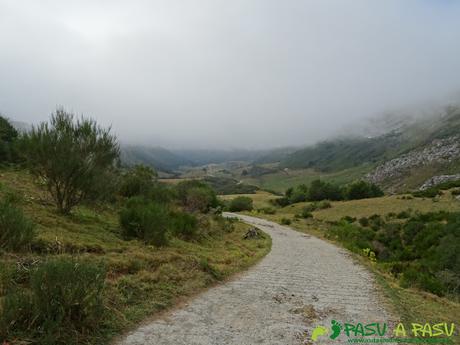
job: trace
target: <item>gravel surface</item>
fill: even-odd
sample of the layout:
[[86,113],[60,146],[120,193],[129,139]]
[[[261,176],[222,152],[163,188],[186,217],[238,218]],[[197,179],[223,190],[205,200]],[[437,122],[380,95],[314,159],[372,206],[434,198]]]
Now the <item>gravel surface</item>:
[[[341,322],[357,322],[370,323],[374,321],[389,321],[389,315],[380,299],[371,274],[365,269],[354,262],[347,252],[327,242],[262,219],[247,216],[227,214],[235,216],[261,229],[272,237],[272,251],[256,265],[233,280],[204,292],[179,309],[174,310],[158,319],[131,332],[115,344],[122,345],[186,345],[236,344],[241,345],[264,344],[311,344],[311,330],[318,325],[330,326],[333,319]],[[326,335],[318,338],[315,344],[333,343]],[[337,339],[346,340],[343,334]]]

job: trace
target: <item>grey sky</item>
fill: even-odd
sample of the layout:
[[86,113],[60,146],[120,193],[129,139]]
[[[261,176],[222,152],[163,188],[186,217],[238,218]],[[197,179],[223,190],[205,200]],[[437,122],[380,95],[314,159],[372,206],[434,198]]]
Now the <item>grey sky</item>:
[[436,0],[335,0],[230,0],[98,1],[41,1],[0,0],[0,111],[15,119],[32,123],[46,119],[56,105],[93,117],[103,124],[110,124],[123,141],[173,147],[221,148],[296,145],[310,143],[334,133],[341,128],[370,115],[413,105],[451,100],[460,94],[460,1]]

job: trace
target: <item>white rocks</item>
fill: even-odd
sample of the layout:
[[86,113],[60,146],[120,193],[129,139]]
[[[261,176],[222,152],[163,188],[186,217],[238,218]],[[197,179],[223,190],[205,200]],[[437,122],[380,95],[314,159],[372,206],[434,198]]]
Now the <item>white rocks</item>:
[[397,158],[388,161],[379,166],[371,173],[366,176],[369,181],[377,184],[387,180],[399,177],[412,168],[435,163],[448,163],[455,159],[460,158],[460,136],[453,136],[448,138],[435,140],[430,144],[421,150],[414,150]]
[[455,174],[457,175],[444,175],[434,176],[429,179],[427,181],[423,182],[425,183],[418,189],[422,191],[430,188],[442,183],[447,182],[453,181],[460,180],[460,174]]

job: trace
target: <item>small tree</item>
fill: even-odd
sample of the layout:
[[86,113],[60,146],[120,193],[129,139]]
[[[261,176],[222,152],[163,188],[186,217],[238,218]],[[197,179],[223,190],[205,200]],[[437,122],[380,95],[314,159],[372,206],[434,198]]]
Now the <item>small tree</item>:
[[95,121],[83,118],[74,120],[74,115],[59,108],[55,113],[51,115],[50,123],[42,123],[24,135],[22,143],[27,162],[31,172],[43,180],[48,190],[56,203],[58,209],[61,213],[68,214],[72,208],[88,197],[95,188],[95,183],[102,183],[97,177],[111,169],[119,156],[119,147],[115,136],[110,134],[110,129],[103,129],[97,125]]
[[12,146],[18,137],[18,133],[14,127],[10,123],[6,118],[0,116],[0,162],[8,162],[12,160],[13,153]]

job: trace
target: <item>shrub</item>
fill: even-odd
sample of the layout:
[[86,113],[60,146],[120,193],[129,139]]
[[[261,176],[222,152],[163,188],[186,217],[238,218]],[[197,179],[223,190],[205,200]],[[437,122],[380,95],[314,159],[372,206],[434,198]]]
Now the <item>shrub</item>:
[[144,198],[136,197],[128,200],[126,207],[121,210],[120,215],[120,223],[123,235],[126,239],[137,238],[148,244],[153,244],[157,246],[161,246],[166,245],[168,241],[167,236],[169,227],[171,226],[170,217],[170,213],[167,207],[164,205],[148,201]]
[[265,207],[260,209],[259,208],[259,212],[261,212],[265,214],[270,215],[276,214],[276,209],[269,207]]
[[369,226],[369,219],[365,217],[363,217],[358,220],[358,221],[361,226],[365,227]]
[[312,181],[308,190],[307,199],[310,201],[333,200],[343,200],[343,194],[341,188],[332,184],[320,180]]
[[20,250],[29,248],[32,241],[35,235],[35,225],[23,215],[22,211],[7,201],[0,201],[0,248],[7,250]]
[[251,198],[243,196],[239,196],[230,201],[229,208],[230,212],[250,211],[253,209],[253,202]]
[[290,200],[286,197],[279,197],[281,198],[271,199],[270,201],[273,205],[283,207],[290,205]]
[[182,212],[176,212],[171,214],[172,222],[172,227],[174,234],[185,239],[192,239],[197,236],[198,224],[196,217],[190,214]]
[[103,294],[106,272],[102,265],[65,258],[48,261],[40,265],[31,273],[30,282],[30,292],[23,290],[11,292],[4,298],[0,319],[1,333],[10,335],[15,333],[28,332],[33,332],[34,337],[39,339],[38,344],[75,344],[83,342],[83,338],[87,335],[89,330],[97,330],[104,315]]
[[291,220],[288,218],[283,217],[281,220],[281,224],[284,225],[289,225],[291,224]]
[[14,144],[18,137],[18,133],[14,127],[10,123],[6,118],[0,116],[0,163],[10,162],[15,160],[16,156],[14,148]]
[[82,119],[74,121],[74,115],[66,112],[62,109],[58,109],[51,117],[50,124],[44,123],[34,128],[23,136],[22,149],[31,172],[42,179],[61,213],[68,214],[73,207],[89,197],[89,195],[97,196],[92,192],[97,184],[105,182],[96,178],[112,168],[119,156],[119,147],[115,137],[110,134],[110,129],[106,130],[101,128],[92,120],[82,118]]
[[300,217],[305,218],[303,219],[313,218],[313,216],[311,212],[310,213],[310,208],[308,207],[304,207],[301,212],[300,215]]
[[149,194],[157,177],[157,173],[149,167],[142,165],[136,165],[126,172],[122,177],[120,188],[120,194],[125,197],[130,197]]
[[349,215],[342,217],[341,220],[348,223],[353,223],[357,220],[356,219],[355,217],[347,216]]
[[410,217],[410,211],[406,210],[408,211],[403,211],[399,212],[396,216],[397,219],[405,219]]
[[456,189],[452,190],[451,194],[453,195],[451,196],[455,196],[460,195],[460,189]]
[[184,181],[178,184],[176,187],[177,196],[182,205],[189,210],[193,212],[195,211],[206,212],[211,208],[216,208],[219,204],[216,195],[214,191],[210,186],[205,183],[201,181],[195,180],[187,180],[189,181]]
[[351,200],[355,200],[359,199],[379,197],[384,195],[383,191],[376,185],[372,183],[369,183],[365,181],[361,180],[350,184],[346,190],[345,195],[346,199]]

